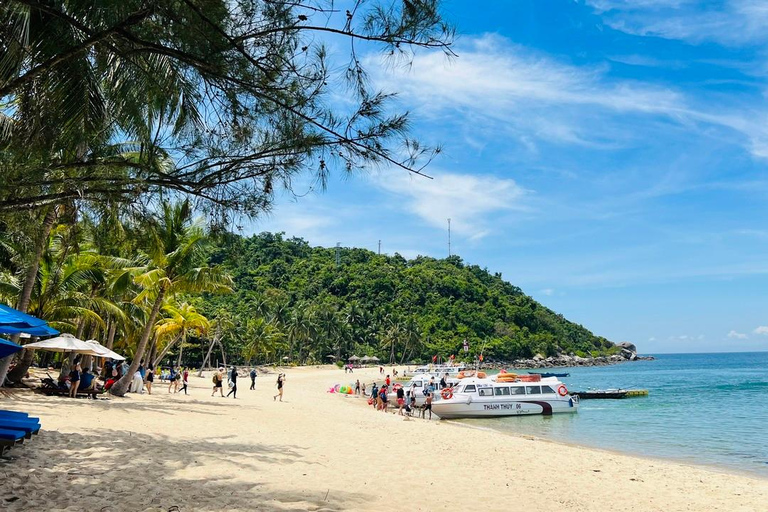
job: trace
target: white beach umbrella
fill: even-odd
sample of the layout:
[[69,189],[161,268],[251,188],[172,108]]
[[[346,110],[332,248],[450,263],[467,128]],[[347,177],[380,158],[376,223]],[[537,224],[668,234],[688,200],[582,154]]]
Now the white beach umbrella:
[[99,353],[95,351],[93,346],[83,341],[68,333],[64,333],[59,336],[34,343],[24,345],[24,348],[31,349],[44,350],[58,352],[74,352],[82,354],[99,356]]
[[125,360],[125,357],[124,357],[109,349],[105,347],[95,340],[87,340],[86,343],[93,346],[92,349],[98,353],[98,357],[102,357],[119,361]]

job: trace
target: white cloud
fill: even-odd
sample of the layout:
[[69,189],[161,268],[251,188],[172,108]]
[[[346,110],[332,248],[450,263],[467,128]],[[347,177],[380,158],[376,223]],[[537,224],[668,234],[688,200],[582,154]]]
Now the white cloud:
[[[697,102],[680,90],[643,81],[610,78],[610,66],[573,66],[513,43],[497,34],[464,39],[457,59],[448,61],[438,53],[418,54],[407,70],[392,70],[375,78],[386,90],[398,90],[401,98],[418,109],[420,117],[432,117],[445,122],[447,116],[456,116],[468,132],[481,139],[485,133],[496,135],[501,131],[508,135],[510,148],[519,147],[535,154],[538,150],[536,141],[612,149],[634,144],[644,131],[626,120],[628,115],[662,118],[677,123],[689,132],[704,132],[698,125],[722,127],[746,137],[747,149],[757,156],[768,157],[768,114],[755,109],[733,110],[709,101]],[[382,69],[372,64],[372,70]]]
[[448,218],[451,218],[451,232],[475,241],[492,233],[493,215],[503,211],[512,210],[522,211],[526,209],[522,201],[527,192],[513,180],[500,178],[488,175],[476,175],[449,173],[442,173],[434,169],[429,169],[435,179],[430,179],[405,173],[389,172],[378,175],[377,181],[378,185],[404,199],[406,209],[420,217],[432,226],[447,231]]
[[746,334],[737,332],[738,331],[732,330],[727,334],[728,339],[729,338],[736,339],[747,339],[748,337]]
[[768,23],[768,4],[763,0],[727,0],[723,3],[706,5],[692,0],[587,0],[602,16],[606,24],[612,28],[636,35],[653,36],[696,43],[713,41],[728,45],[736,45],[755,42],[765,42],[768,38],[765,28]]
[[768,335],[768,326],[760,326],[753,330],[754,335],[755,334],[762,335]]
[[656,341],[656,337],[653,337],[653,336],[647,339],[649,340],[647,341],[651,342]]
[[539,292],[546,296],[551,296],[554,294],[554,290],[550,288],[547,288],[543,289]]

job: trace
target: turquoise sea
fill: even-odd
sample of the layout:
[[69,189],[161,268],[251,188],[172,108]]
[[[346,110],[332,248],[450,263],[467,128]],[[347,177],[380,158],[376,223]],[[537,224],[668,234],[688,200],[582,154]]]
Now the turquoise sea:
[[562,379],[570,390],[585,390],[589,388],[641,388],[650,390],[649,397],[618,400],[584,400],[578,413],[545,417],[539,416],[460,420],[462,423],[650,457],[666,458],[688,463],[711,465],[726,470],[745,471],[768,477],[768,352],[753,353],[683,354],[659,354],[654,361],[639,361],[604,367],[574,368],[551,370],[570,372],[570,377]]

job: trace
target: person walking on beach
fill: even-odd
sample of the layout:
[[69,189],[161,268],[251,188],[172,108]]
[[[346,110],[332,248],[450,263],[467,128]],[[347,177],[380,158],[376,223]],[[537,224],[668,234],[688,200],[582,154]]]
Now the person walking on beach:
[[371,389],[371,403],[376,409],[378,406],[378,388],[375,382],[374,382]]
[[154,380],[154,373],[152,365],[149,365],[147,369],[145,380],[145,386],[149,395],[151,395],[152,384]]
[[355,395],[359,395],[361,390],[361,385],[359,379],[357,379],[355,385]]
[[219,368],[218,372],[215,372],[212,378],[213,384],[212,396],[214,396],[217,390],[219,391],[222,397],[224,397],[223,392],[222,384],[223,380],[223,369]]
[[387,375],[385,380],[385,384],[388,388],[389,387],[391,383],[390,376],[391,375]]
[[255,390],[255,382],[257,375],[255,368],[252,368],[250,372],[251,383],[250,390]]
[[399,387],[396,392],[398,408],[398,415],[403,415],[403,410],[405,403],[405,393],[403,387]]
[[184,391],[185,395],[188,395],[188,379],[189,373],[187,369],[186,368],[182,368],[181,370],[180,368],[181,380],[181,384],[182,386],[181,391]]
[[285,375],[281,373],[278,377],[276,384],[278,392],[277,395],[273,395],[273,400],[276,400],[278,396],[280,397],[280,401],[282,402],[283,394],[283,389],[284,385]]
[[227,397],[233,394],[233,399],[236,399],[237,385],[237,380],[238,374],[235,366],[232,366],[229,376],[229,385],[231,389],[226,396]]

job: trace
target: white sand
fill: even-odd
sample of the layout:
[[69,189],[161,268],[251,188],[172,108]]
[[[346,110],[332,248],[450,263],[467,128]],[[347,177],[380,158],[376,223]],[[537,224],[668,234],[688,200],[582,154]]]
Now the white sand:
[[42,434],[10,452],[14,460],[0,462],[0,510],[19,511],[166,511],[175,505],[182,511],[311,510],[418,510],[635,511],[768,511],[768,480],[657,460],[644,459],[464,427],[446,422],[411,419],[376,412],[360,398],[326,394],[328,386],[361,377],[369,383],[376,370],[360,371],[348,376],[334,367],[288,369],[284,402],[273,402],[276,374],[259,376],[256,391],[249,391],[249,378],[239,380],[238,400],[210,396],[210,377],[191,377],[191,396],[169,395],[166,387],[156,381],[155,394],[99,400],[52,398],[21,391],[0,400],[0,408],[21,410],[42,418]]

